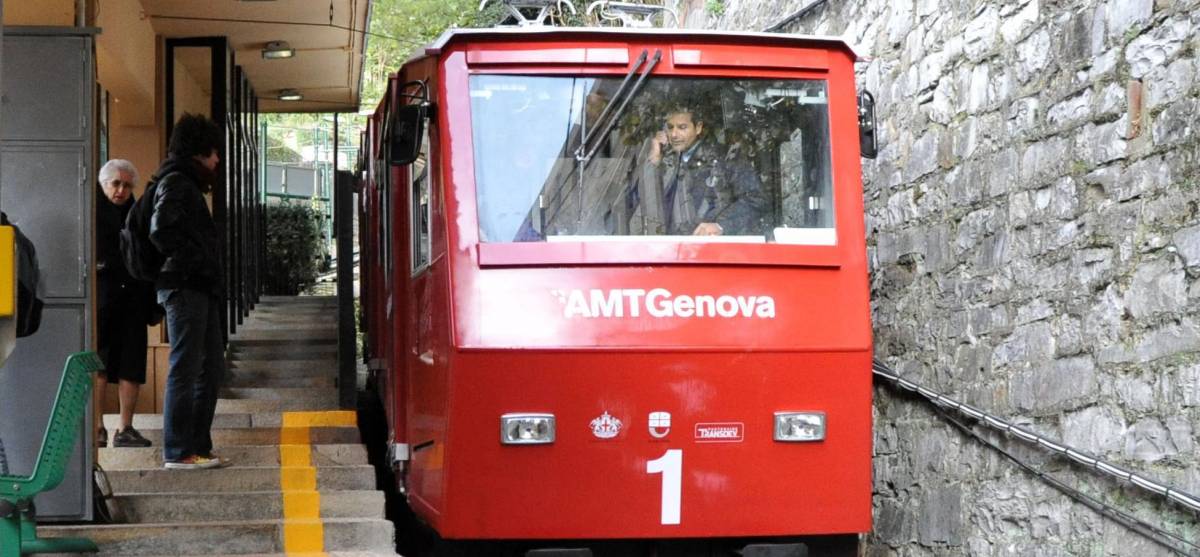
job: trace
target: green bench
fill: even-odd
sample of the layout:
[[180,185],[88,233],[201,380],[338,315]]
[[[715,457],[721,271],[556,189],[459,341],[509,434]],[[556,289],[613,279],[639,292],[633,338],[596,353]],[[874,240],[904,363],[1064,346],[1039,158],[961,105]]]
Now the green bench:
[[79,538],[37,539],[36,522],[32,500],[39,493],[53,489],[62,482],[87,405],[92,386],[91,373],[103,369],[103,364],[94,352],[79,352],[68,358],[49,422],[42,443],[40,453],[31,476],[0,475],[0,557],[15,557],[38,553],[66,553],[95,552],[99,549],[91,540]]

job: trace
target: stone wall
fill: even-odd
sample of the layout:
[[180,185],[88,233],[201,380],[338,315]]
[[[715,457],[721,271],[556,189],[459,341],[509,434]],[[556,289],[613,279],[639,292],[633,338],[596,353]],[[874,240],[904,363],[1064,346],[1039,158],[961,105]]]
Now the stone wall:
[[[842,35],[861,53],[860,84],[877,95],[881,156],[864,164],[876,354],[912,380],[1192,494],[1200,494],[1200,302],[1200,0],[723,0],[685,0],[680,7],[686,26],[758,31],[811,4],[819,4],[783,30],[796,33]],[[1166,555],[1170,552],[1067,497],[949,426],[929,405],[886,388],[876,388],[874,531],[869,539],[871,555]],[[1197,514],[1017,442],[997,436],[998,443],[1080,490],[1200,544]],[[724,7],[719,18],[705,8]]]

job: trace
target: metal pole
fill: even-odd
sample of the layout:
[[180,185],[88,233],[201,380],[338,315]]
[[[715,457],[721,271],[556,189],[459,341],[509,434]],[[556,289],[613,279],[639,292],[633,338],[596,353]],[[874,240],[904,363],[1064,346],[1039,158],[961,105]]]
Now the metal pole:
[[336,241],[338,314],[338,386],[340,406],[344,409],[356,409],[356,332],[354,310],[353,270],[353,233],[351,229],[353,217],[352,181],[354,176],[349,172],[337,172],[338,130],[338,115],[334,113],[333,157],[331,172],[334,207],[334,224],[337,230]]

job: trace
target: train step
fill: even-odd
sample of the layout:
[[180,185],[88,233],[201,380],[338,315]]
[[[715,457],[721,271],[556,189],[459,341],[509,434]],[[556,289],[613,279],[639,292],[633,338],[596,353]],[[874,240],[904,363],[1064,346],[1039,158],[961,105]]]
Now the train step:
[[[106,471],[149,469],[160,468],[162,464],[162,448],[158,446],[141,448],[104,448],[99,450],[99,463]],[[360,444],[332,444],[314,444],[310,446],[310,454],[311,464],[315,467],[368,465],[368,457],[365,447]],[[219,454],[240,466],[248,467],[277,466],[281,463],[279,446],[265,445],[258,446],[236,446],[220,447]]]
[[[87,537],[96,542],[102,550],[96,556],[126,556],[203,554],[208,555],[277,554],[285,552],[284,540],[285,522],[281,520],[260,520],[195,523],[170,523],[64,526],[45,526],[37,528],[39,537]],[[346,550],[375,551],[394,555],[393,526],[389,521],[378,519],[347,519],[332,518],[320,520],[325,551]]]

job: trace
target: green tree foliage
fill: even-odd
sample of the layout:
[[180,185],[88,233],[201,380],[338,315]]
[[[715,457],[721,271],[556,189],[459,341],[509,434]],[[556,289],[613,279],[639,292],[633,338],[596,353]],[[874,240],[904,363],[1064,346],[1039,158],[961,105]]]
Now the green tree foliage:
[[371,35],[368,34],[362,98],[363,107],[369,109],[376,106],[386,89],[388,76],[397,71],[404,62],[450,27],[473,27],[477,19],[478,0],[376,0],[373,5],[370,26]]
[[320,244],[319,215],[312,207],[297,203],[286,203],[277,205],[269,205],[266,212],[267,230],[265,295],[296,295],[315,282],[324,254]]

